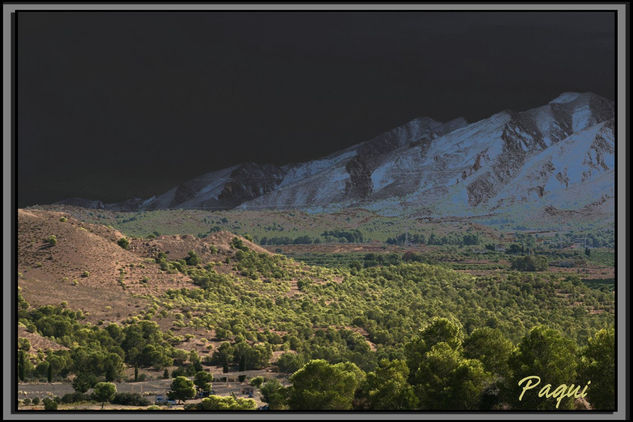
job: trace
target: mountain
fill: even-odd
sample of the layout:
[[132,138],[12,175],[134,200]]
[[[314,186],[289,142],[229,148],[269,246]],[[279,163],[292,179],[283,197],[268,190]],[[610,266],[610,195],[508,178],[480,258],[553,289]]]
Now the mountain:
[[612,207],[614,192],[614,102],[592,93],[564,93],[545,105],[522,112],[506,110],[472,124],[461,118],[442,123],[427,117],[418,118],[367,141],[322,158],[303,163],[281,166],[247,163],[208,173],[173,188],[159,196],[143,200],[136,198],[121,203],[107,204],[75,198],[62,203],[86,204],[91,207],[118,210],[146,210],[176,208],[224,209],[302,209],[310,212],[333,211],[348,207],[359,207],[390,215],[413,212],[418,215],[437,216],[466,216],[513,212],[536,215],[544,210],[576,210],[594,206]]

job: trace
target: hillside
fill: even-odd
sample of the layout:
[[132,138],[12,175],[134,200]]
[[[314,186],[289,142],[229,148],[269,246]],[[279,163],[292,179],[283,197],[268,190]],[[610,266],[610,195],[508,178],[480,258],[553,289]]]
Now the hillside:
[[[476,245],[462,250],[428,247],[366,255],[363,260],[350,265],[314,266],[272,253],[246,239],[225,231],[211,231],[204,236],[151,234],[144,237],[126,236],[111,227],[82,221],[65,212],[30,209],[18,211],[18,270],[21,367],[24,380],[47,378],[67,382],[78,376],[90,376],[89,381],[129,379],[135,366],[154,379],[162,378],[164,369],[169,374],[191,376],[206,367],[213,373],[265,370],[288,376],[316,358],[334,365],[344,361],[368,372],[379,370],[381,360],[404,359],[416,334],[442,316],[455,323],[462,339],[477,334],[479,329],[494,329],[494,337],[515,346],[536,327],[544,325],[558,331],[570,343],[583,348],[596,331],[614,326],[614,292],[606,280],[587,283],[574,273],[545,268],[535,272],[516,271],[507,265],[508,255],[490,251],[498,262],[485,271],[457,271],[449,268],[449,263],[431,264],[423,262],[440,256],[477,258]],[[359,245],[339,245],[340,252],[353,252]],[[594,259],[607,262],[611,255],[605,251]],[[126,237],[128,245],[119,241]]]

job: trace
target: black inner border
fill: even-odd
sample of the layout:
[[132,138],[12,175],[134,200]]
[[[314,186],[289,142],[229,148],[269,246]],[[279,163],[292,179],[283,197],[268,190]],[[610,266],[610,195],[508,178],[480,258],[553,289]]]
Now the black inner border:
[[[14,317],[12,324],[12,362],[17,362],[17,295],[18,291],[17,274],[17,223],[18,219],[17,198],[17,109],[18,100],[16,91],[18,78],[17,53],[18,15],[32,13],[143,13],[147,14],[166,13],[299,13],[352,13],[356,12],[401,13],[447,12],[460,13],[492,13],[496,12],[513,13],[531,12],[536,13],[580,12],[613,13],[615,33],[615,73],[616,89],[614,98],[616,109],[614,120],[617,134],[618,122],[618,65],[618,10],[568,9],[544,10],[457,10],[445,9],[423,10],[385,10],[368,8],[355,10],[198,10],[162,10],[158,9],[114,10],[84,10],[80,9],[32,10],[16,10],[11,17],[13,42],[11,46],[11,58],[13,62],[11,75],[12,117],[11,139],[12,153],[12,178],[11,207],[14,212],[11,228],[13,233],[12,261],[14,268],[12,272],[13,300],[11,304]],[[329,411],[266,411],[265,414],[405,414],[487,414],[496,415],[519,414],[549,415],[577,413],[586,415],[593,414],[612,414],[618,411],[618,372],[616,368],[615,381],[615,411],[590,411],[564,410],[545,412],[537,412],[524,410],[468,411],[449,410],[445,411],[361,411],[357,410]],[[11,414],[150,414],[163,411],[77,410],[42,411],[38,410],[17,410],[17,400],[18,383],[15,365],[11,365],[11,375],[15,387],[12,392]],[[615,313],[615,362],[618,363],[618,298],[617,294],[618,266],[618,209],[617,205],[618,169],[617,156],[618,143],[616,139],[615,148],[615,185],[616,203],[614,215],[614,237],[615,243],[614,274],[616,282],[614,303]],[[179,410],[166,413],[171,415],[182,414],[252,414],[259,411],[192,411]],[[630,12],[629,4],[625,2],[626,39],[630,40],[629,16]],[[627,49],[625,53],[626,77],[626,88],[630,87],[629,61],[630,57]],[[625,227],[629,227],[629,197],[625,196]],[[627,155],[625,170],[625,180],[630,181],[630,172]],[[625,260],[625,283],[629,278],[629,260]],[[625,378],[625,392],[630,390],[630,379],[628,371]],[[625,121],[625,142],[630,139],[628,121]],[[184,2],[180,4],[227,4],[216,2]],[[334,2],[321,2],[319,3],[298,3],[302,5],[341,4]],[[623,407],[628,420],[630,404],[626,399]],[[625,93],[626,110],[630,110],[630,97]],[[630,353],[625,353],[626,367],[630,368]],[[630,239],[627,232],[625,236],[626,252],[629,248]],[[630,306],[625,306],[626,320],[630,320]],[[630,338],[627,334],[625,338],[625,348],[629,350]],[[91,3],[89,4],[130,4],[123,2]],[[422,4],[417,2],[397,2],[401,4]],[[603,3],[620,6],[623,2]],[[233,2],[233,4],[254,4],[250,2]],[[279,4],[298,4],[287,2],[275,2]],[[156,2],[156,4],[175,4],[166,2]],[[450,2],[449,4],[457,5],[465,3]],[[81,2],[64,2],[68,4],[78,4]],[[371,4],[387,4],[376,2],[365,2]],[[591,2],[578,2],[582,4],[596,4]],[[38,2],[21,2],[33,4]],[[17,4],[12,2],[5,4]]]

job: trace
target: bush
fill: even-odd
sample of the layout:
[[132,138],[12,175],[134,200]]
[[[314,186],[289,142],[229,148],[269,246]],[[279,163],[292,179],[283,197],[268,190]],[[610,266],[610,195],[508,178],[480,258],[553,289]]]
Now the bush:
[[57,239],[55,235],[50,235],[44,240],[51,246],[55,246],[57,242]]
[[23,405],[29,405],[31,404],[31,400],[28,398],[26,398],[22,401]]
[[124,238],[120,238],[117,242],[118,245],[124,249],[128,249],[129,247],[129,242],[127,238],[123,237]]
[[138,393],[127,393],[123,392],[121,393],[116,393],[114,397],[111,402],[111,403],[115,404],[137,406],[147,406],[151,404],[149,400],[143,397]]
[[57,403],[53,400],[47,397],[43,399],[44,409],[47,410],[57,410]]
[[32,399],[32,401],[33,405],[37,405],[41,402],[40,401],[39,397],[36,397]]
[[73,403],[90,400],[90,396],[87,394],[83,394],[79,392],[74,392],[76,393],[68,393],[64,395],[61,399],[62,404],[63,403]]
[[200,262],[200,260],[197,254],[196,254],[193,250],[188,252],[188,256],[185,259],[187,265],[191,266],[195,266],[199,264]]
[[255,387],[258,388],[262,385],[264,381],[264,377],[262,376],[256,376],[250,380],[250,385]]

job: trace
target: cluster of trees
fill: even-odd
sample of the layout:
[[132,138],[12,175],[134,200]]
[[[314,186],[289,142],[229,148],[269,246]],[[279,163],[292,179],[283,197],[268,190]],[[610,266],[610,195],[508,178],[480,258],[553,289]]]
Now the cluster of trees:
[[[290,282],[283,280],[267,283],[238,277],[232,282],[216,284],[206,289],[186,289],[170,290],[156,303],[159,307],[185,304],[194,311],[181,322],[186,325],[216,329],[216,336],[233,344],[245,341],[250,344],[267,343],[274,350],[292,352],[300,364],[320,358],[333,362],[350,361],[367,371],[375,369],[381,359],[402,355],[402,346],[420,326],[421,322],[435,316],[453,315],[461,321],[467,334],[480,327],[497,328],[514,343],[533,326],[543,324],[565,331],[565,335],[581,344],[587,341],[588,333],[613,324],[613,293],[589,288],[576,278],[548,274],[512,273],[473,278],[439,266],[410,262],[397,265],[362,268],[354,272],[345,272],[341,269],[313,268],[312,277],[292,272],[301,294],[289,298]],[[367,338],[376,345],[376,352],[368,352]],[[265,333],[261,329],[282,332],[286,334]],[[366,332],[367,339],[359,334],[356,329]],[[333,282],[334,276],[343,281]]]
[[[373,253],[369,253],[364,256],[363,260],[363,264],[364,268],[379,266],[392,265],[397,265],[401,263],[402,259],[400,254],[395,253],[383,254]],[[352,266],[352,268],[360,268],[357,266]]]
[[261,369],[267,366],[272,355],[272,348],[270,343],[265,343],[252,345],[243,340],[233,344],[226,342],[222,343],[213,353],[209,363],[222,366],[227,373],[231,367],[240,371],[254,369]]
[[29,310],[28,303],[20,296],[19,323],[25,326],[28,330],[53,339],[68,349],[32,353],[29,342],[25,339],[19,340],[18,361],[18,378],[22,380],[46,378],[50,382],[74,374],[73,387],[77,392],[84,393],[99,382],[120,381],[125,367],[151,367],[159,369],[174,365],[184,368],[199,366],[199,358],[174,347],[172,339],[163,334],[156,322],[145,320],[133,321],[124,326],[112,323],[104,327],[79,322],[84,317],[80,311],[73,311],[60,306],[47,305]]
[[293,238],[286,236],[272,237],[268,237],[264,236],[259,240],[259,244],[264,245],[279,245],[302,244],[320,244],[322,240],[318,237],[311,237],[307,235],[298,236]]
[[234,256],[236,263],[236,269],[241,275],[252,279],[263,278],[288,279],[289,274],[285,267],[285,257],[278,255],[271,255],[264,253],[259,253],[248,249],[244,251],[240,249]]
[[548,266],[548,262],[546,256],[530,255],[525,256],[516,258],[511,261],[511,268],[520,271],[543,271],[547,270]]
[[356,229],[348,230],[342,230],[339,229],[335,230],[325,231],[320,235],[328,242],[353,243],[363,243],[364,239],[362,232]]
[[476,233],[468,233],[464,234],[458,233],[450,233],[441,237],[437,237],[434,233],[430,233],[428,240],[424,234],[412,233],[401,233],[394,237],[387,238],[386,243],[395,245],[416,244],[441,245],[457,245],[461,246],[470,245],[477,245],[481,243],[480,235]]
[[[124,366],[163,368],[172,364],[178,366],[171,376],[194,377],[201,368],[200,358],[173,347],[181,341],[168,332],[161,332],[151,316],[179,308],[177,323],[196,328],[215,329],[217,338],[226,340],[207,361],[234,369],[256,369],[268,366],[273,351],[285,351],[276,363],[282,372],[295,373],[308,366],[290,390],[269,380],[261,385],[262,393],[278,406],[291,408],[310,395],[299,386],[310,385],[310,370],[328,379],[330,372],[346,380],[334,395],[348,396],[349,385],[353,385],[350,403],[315,395],[323,406],[378,409],[390,402],[422,409],[451,403],[452,408],[488,408],[512,402],[507,374],[518,374],[526,361],[514,357],[533,326],[546,325],[565,333],[559,336],[572,342],[572,347],[555,346],[557,350],[575,351],[580,355],[573,380],[586,373],[600,375],[608,370],[607,362],[600,358],[607,334],[588,341],[589,333],[613,325],[613,293],[588,288],[577,279],[550,274],[506,273],[474,278],[442,267],[420,263],[417,255],[367,255],[356,269],[300,267],[287,258],[255,253],[236,238],[233,257],[225,262],[235,264],[231,274],[219,274],[211,265],[203,266],[195,252],[178,261],[168,261],[163,253],[156,262],[167,270],[182,271],[203,289],[181,288],[154,298],[151,312],[146,312],[143,320],[129,320],[123,325],[94,326],[80,322],[84,315],[61,306],[32,309],[18,294],[19,321],[30,330],[52,338],[70,349],[33,355],[22,340],[17,369],[21,379],[38,376],[56,380],[74,373],[78,392],[121,377]],[[411,335],[434,316],[444,316],[456,319],[427,326],[415,339]],[[289,295],[292,280],[296,280],[299,294]],[[591,342],[601,345],[593,348],[599,352],[589,353]],[[235,406],[208,402],[205,406]],[[543,337],[564,344],[550,334]],[[391,385],[382,381],[389,376]],[[322,360],[327,365],[311,363]]]
[[[465,336],[460,322],[445,318],[436,318],[405,345],[403,359],[382,359],[374,370],[366,372],[351,362],[332,363],[322,359],[311,360],[290,376],[291,386],[283,387],[276,379],[260,383],[262,396],[272,409],[313,410],[485,410],[504,408],[530,410],[575,409],[575,398],[553,393],[554,389],[561,384],[585,385],[591,381],[586,397],[594,409],[607,410],[614,408],[614,330],[599,330],[586,347],[579,349],[575,343],[557,331],[543,326],[535,327],[515,346],[497,330],[488,327],[474,330],[469,336]],[[536,376],[552,385],[550,397],[539,397],[536,389],[521,395],[523,386],[517,382],[527,376]]]

